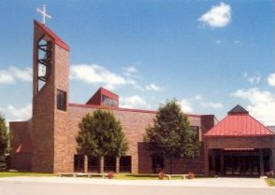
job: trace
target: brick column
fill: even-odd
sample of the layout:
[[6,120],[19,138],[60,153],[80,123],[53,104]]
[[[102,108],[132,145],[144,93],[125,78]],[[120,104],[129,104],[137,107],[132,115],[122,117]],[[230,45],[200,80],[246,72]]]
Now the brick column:
[[275,171],[275,148],[272,148],[271,150],[270,163],[271,166],[270,167],[271,170]]
[[120,157],[116,157],[116,173],[119,173],[120,171]]
[[264,168],[263,155],[263,150],[261,149],[259,149],[259,153],[260,163],[260,176],[263,176],[264,174]]
[[88,171],[88,156],[86,155],[84,155],[84,173],[87,173]]
[[222,149],[220,152],[220,168],[221,170],[220,171],[221,175],[224,175],[224,152]]
[[213,150],[211,154],[212,162],[212,170],[215,175],[217,174],[216,171],[216,162],[215,153]]
[[209,152],[207,146],[206,142],[205,144],[204,142],[204,173],[205,175],[209,175]]
[[102,155],[100,158],[99,168],[100,170],[99,171],[100,173],[104,173],[104,158]]

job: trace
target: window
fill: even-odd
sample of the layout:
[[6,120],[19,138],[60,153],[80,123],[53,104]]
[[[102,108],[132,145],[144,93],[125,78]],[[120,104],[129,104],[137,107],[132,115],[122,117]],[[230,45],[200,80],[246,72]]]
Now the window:
[[115,100],[110,98],[110,97],[103,95],[102,98],[102,104],[105,106],[118,107],[118,101]]
[[84,172],[84,155],[74,155],[74,171],[77,172]]
[[57,109],[61,110],[66,111],[66,100],[67,102],[66,98],[67,100],[66,96],[66,92],[59,90],[57,90]]
[[116,169],[116,157],[112,156],[104,156],[104,171],[115,171]]
[[200,140],[199,126],[191,126],[189,127],[193,134],[193,136],[196,140]]
[[121,156],[120,159],[120,172],[131,172],[131,156]]
[[153,173],[160,173],[158,172],[163,171],[164,167],[164,159],[163,157],[154,155],[153,157],[152,155],[152,169]]
[[47,41],[42,39],[38,42],[37,53],[37,67],[38,85],[38,90],[42,89],[44,85],[45,85],[50,75],[51,64],[52,58],[52,43],[51,41]]
[[99,163],[99,158],[94,156],[88,156],[88,172],[99,172],[100,168],[99,170],[99,165],[100,161]]

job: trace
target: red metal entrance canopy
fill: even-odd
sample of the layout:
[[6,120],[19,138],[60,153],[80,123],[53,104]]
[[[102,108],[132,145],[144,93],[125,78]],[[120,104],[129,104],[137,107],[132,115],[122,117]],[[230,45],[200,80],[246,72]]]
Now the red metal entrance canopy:
[[274,136],[275,134],[261,123],[251,116],[250,117],[249,112],[239,105],[235,106],[231,111],[229,111],[227,116],[221,121],[207,132],[203,135],[207,138],[208,137],[251,137],[270,136]]

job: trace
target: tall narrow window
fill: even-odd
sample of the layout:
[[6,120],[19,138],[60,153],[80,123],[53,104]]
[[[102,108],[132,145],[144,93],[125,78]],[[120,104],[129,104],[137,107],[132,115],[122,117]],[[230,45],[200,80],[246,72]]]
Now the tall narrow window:
[[197,139],[195,140],[200,141],[200,136],[199,127],[197,126],[191,126],[189,127],[192,132],[194,139]]
[[66,92],[59,90],[57,90],[57,109],[61,110],[66,111],[66,100],[67,102]]
[[46,83],[50,75],[51,64],[52,58],[52,43],[51,41],[47,41],[43,39],[38,42],[37,61],[38,65],[37,63],[38,69],[37,67],[38,81],[38,90],[40,90]]

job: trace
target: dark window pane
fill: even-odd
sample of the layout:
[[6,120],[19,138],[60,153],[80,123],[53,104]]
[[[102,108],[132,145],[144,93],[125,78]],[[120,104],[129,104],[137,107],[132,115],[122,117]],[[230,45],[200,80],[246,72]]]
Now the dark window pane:
[[57,109],[65,111],[66,109],[66,92],[60,91],[62,90],[57,90]]
[[193,134],[194,139],[199,140],[199,135],[200,137],[199,132],[199,127],[197,126],[191,126],[189,127]]
[[88,172],[99,172],[99,158],[94,156],[88,156]]
[[77,172],[84,172],[84,156],[82,155],[74,155],[74,171]]
[[131,156],[121,156],[120,159],[120,172],[131,172]]
[[110,98],[110,97],[103,95],[102,98],[102,104],[105,106],[117,107],[118,105],[118,101],[115,100]]

